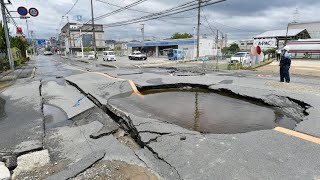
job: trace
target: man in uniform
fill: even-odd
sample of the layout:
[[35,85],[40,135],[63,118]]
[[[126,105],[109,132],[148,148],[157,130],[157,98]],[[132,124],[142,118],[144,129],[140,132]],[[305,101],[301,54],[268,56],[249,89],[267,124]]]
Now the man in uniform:
[[280,82],[283,82],[290,83],[290,76],[289,71],[291,64],[291,60],[292,56],[290,52],[289,51],[289,47],[287,46],[286,45],[283,49],[283,51],[281,55],[280,66]]

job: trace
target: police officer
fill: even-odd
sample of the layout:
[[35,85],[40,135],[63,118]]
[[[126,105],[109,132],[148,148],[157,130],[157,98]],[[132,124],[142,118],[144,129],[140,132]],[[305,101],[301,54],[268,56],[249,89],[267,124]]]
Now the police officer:
[[283,51],[281,55],[280,66],[280,82],[285,82],[290,83],[290,76],[289,71],[291,64],[291,60],[292,56],[290,52],[289,51],[289,47],[287,46],[286,45],[283,49]]

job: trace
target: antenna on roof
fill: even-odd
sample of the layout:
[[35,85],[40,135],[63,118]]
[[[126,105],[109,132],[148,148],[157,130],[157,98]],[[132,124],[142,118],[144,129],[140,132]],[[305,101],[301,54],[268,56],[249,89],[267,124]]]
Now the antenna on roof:
[[293,14],[293,23],[298,23],[299,21],[299,11],[297,5],[296,7]]

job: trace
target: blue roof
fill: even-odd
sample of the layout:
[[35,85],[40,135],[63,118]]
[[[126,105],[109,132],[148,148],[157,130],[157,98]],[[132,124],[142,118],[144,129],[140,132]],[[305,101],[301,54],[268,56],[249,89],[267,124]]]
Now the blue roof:
[[139,42],[130,42],[128,43],[128,47],[140,47],[144,46],[142,47],[149,46],[165,46],[176,45],[180,45],[193,44],[197,42],[197,40],[189,39],[183,39],[185,40],[179,39],[181,40],[176,40],[160,41],[155,41]]

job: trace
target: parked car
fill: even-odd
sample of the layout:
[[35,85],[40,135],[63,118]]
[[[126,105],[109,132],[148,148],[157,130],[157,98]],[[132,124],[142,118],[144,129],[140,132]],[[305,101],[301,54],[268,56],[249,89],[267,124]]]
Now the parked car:
[[133,53],[128,56],[130,60],[147,60],[147,56],[139,51],[134,51]]
[[116,61],[116,57],[114,51],[104,51],[103,54],[103,61]]
[[53,55],[54,54],[50,51],[45,51],[44,54],[45,56],[49,55]]
[[95,59],[95,52],[94,51],[90,51],[88,55],[88,59]]
[[237,53],[232,56],[231,55],[230,63],[241,63],[242,65],[247,64],[251,63],[250,62],[250,59],[251,57],[249,53],[247,52],[237,52]]

